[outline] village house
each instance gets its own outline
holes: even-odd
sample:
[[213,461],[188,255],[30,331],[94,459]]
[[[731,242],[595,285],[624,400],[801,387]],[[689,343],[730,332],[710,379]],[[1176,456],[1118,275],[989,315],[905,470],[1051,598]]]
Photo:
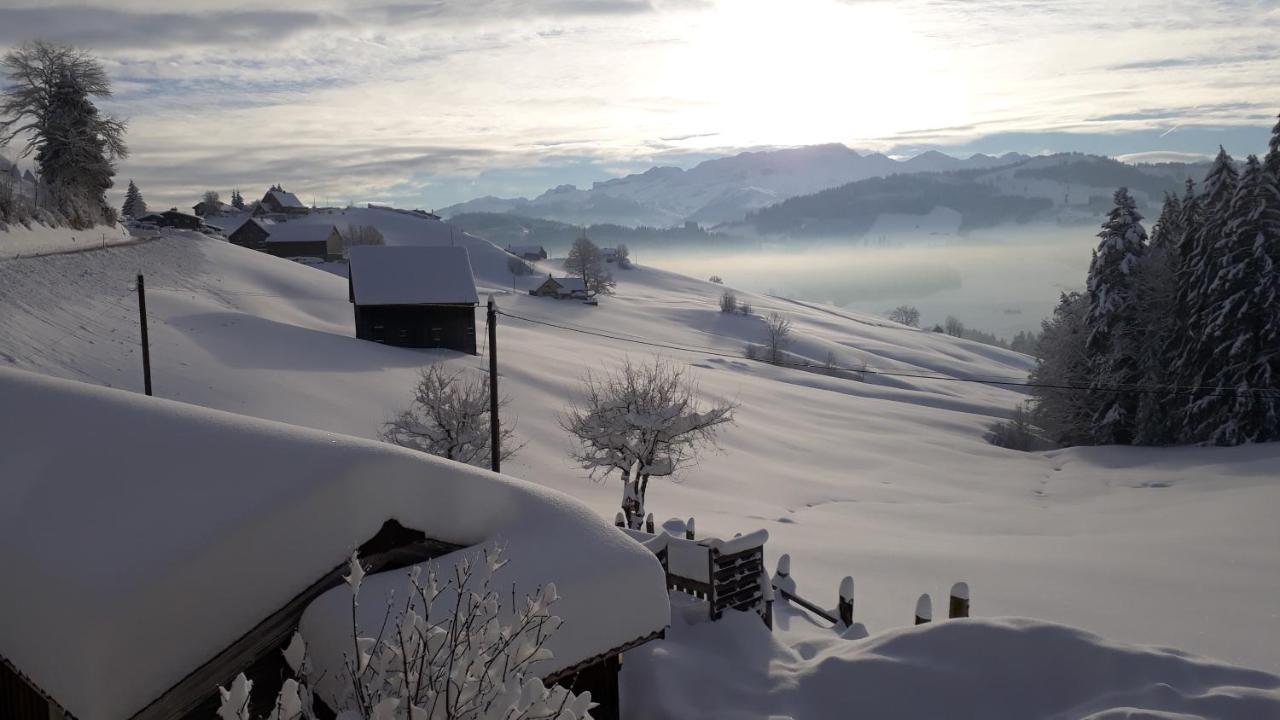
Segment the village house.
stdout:
[[309,257],[335,260],[342,256],[346,239],[335,225],[307,222],[275,222],[268,219],[250,217],[243,222],[227,237],[231,243],[284,258]]
[[[552,609],[564,622],[545,642],[552,656],[531,668],[543,682],[591,692],[596,720],[618,719],[620,654],[663,634],[671,618],[663,569],[652,554],[635,542],[618,542],[617,531],[576,500],[542,487],[495,476],[489,471],[388,445],[0,367],[0,397],[32,411],[0,438],[0,495],[18,502],[0,525],[0,560],[15,591],[0,596],[0,719],[203,720],[217,716],[219,692],[243,672],[253,683],[252,707],[267,711],[284,682],[295,677],[282,652],[297,632],[307,644],[319,717],[333,717],[334,696],[324,678],[339,678],[352,631],[352,592],[343,582],[353,550],[366,570],[359,602],[361,631],[374,636],[391,598],[404,596],[409,568],[430,564],[444,577],[458,564],[501,541],[508,564],[494,575],[494,585],[526,595],[553,581],[561,598]],[[78,437],[76,453],[58,451],[68,432]]]
[[282,215],[305,215],[309,213],[309,208],[302,203],[295,194],[285,191],[277,185],[270,188],[259,203],[259,207],[263,213]]
[[546,280],[537,287],[529,291],[530,295],[545,297],[553,297],[559,299],[587,299],[590,295],[584,280],[578,277],[553,277],[549,274]]
[[203,201],[203,200],[192,207],[194,214],[203,218],[237,213],[239,210],[230,204],[219,201],[215,202]]
[[180,211],[175,208],[157,213],[149,213],[138,218],[138,222],[150,223],[162,227],[169,227],[181,229],[200,230],[204,224],[202,219],[198,216]]
[[522,259],[535,262],[548,259],[548,254],[544,247],[540,245],[507,245],[506,252]]
[[478,304],[478,296],[466,248],[451,246],[356,246],[349,249],[349,301],[354,305],[356,336],[361,339],[408,347],[445,348],[471,354],[476,354],[475,308]]

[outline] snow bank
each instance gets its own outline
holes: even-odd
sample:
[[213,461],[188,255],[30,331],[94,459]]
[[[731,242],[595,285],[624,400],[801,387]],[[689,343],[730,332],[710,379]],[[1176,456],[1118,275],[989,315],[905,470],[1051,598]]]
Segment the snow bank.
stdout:
[[563,598],[554,608],[566,623],[548,646],[556,655],[546,673],[662,629],[670,618],[663,575],[656,558],[569,497],[523,482],[396,447],[0,368],[0,396],[13,412],[0,413],[0,564],[6,569],[0,597],[0,653],[83,720],[127,718],[337,565],[390,518],[456,545],[505,542],[510,565],[495,577],[495,587],[555,581]]
[[30,228],[15,224],[0,233],[0,259],[34,255],[85,250],[131,242],[135,240],[123,226],[101,226],[83,230],[60,227],[56,228],[34,223]]
[[629,653],[623,679],[624,717],[740,720],[790,717],[808,720],[865,718],[975,718],[1001,720],[1135,718],[1200,718],[1252,720],[1280,717],[1280,677],[1170,650],[1121,644],[1066,626],[1019,618],[944,621],[851,641],[828,632],[829,640],[789,647],[769,633],[756,615],[730,612],[719,623],[673,624],[667,638]]

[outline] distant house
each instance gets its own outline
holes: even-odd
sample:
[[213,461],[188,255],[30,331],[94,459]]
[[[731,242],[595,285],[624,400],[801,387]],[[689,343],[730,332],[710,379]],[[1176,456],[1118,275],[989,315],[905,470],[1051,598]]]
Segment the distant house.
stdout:
[[606,263],[613,263],[618,262],[619,256],[616,248],[607,247],[601,249],[602,256]]
[[342,257],[345,238],[335,225],[304,222],[276,222],[260,217],[250,217],[229,234],[228,239],[233,244],[285,258],[310,257],[334,260]]
[[202,219],[194,215],[179,211],[175,207],[167,211],[156,213],[148,213],[136,219],[140,222],[148,223],[163,227],[170,227],[182,229],[199,230],[204,224]]
[[476,353],[475,314],[478,298],[469,258],[465,248],[453,246],[427,247],[413,246],[356,246],[349,249],[349,300],[354,306],[357,338],[399,346],[446,348],[472,354]]
[[536,288],[530,291],[530,295],[546,297],[554,297],[558,299],[586,299],[590,294],[584,280],[577,277],[564,277],[556,278],[548,275],[546,280]]
[[260,203],[265,212],[283,215],[304,215],[309,213],[309,208],[302,203],[295,194],[285,191],[278,184],[267,191]]
[[231,205],[220,201],[216,202],[201,201],[192,207],[194,214],[200,217],[208,217],[235,213],[239,212],[238,209]]
[[506,252],[528,261],[536,261],[548,259],[548,254],[544,247],[540,245],[507,245]]

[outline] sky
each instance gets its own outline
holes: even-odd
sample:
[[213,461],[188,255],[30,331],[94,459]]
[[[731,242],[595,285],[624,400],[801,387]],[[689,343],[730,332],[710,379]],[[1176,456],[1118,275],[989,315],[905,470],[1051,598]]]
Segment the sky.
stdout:
[[238,0],[0,0],[0,49],[40,37],[84,46],[102,60],[116,86],[103,108],[128,120],[131,156],[119,164],[122,178],[135,178],[151,205],[192,204],[205,188],[256,196],[278,182],[308,202],[379,201],[429,209],[484,195],[532,196],[561,183],[583,185],[659,165],[684,165],[745,150],[836,142],[902,157],[934,148],[953,153],[1085,151],[1136,159],[1200,158],[1223,144],[1235,155],[1261,151],[1280,105],[1280,0],[745,0],[376,0],[255,3]]

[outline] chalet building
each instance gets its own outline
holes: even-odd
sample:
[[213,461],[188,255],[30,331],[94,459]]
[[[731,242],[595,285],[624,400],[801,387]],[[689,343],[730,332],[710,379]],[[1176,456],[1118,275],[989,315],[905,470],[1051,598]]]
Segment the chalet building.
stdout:
[[[408,567],[430,563],[443,576],[501,539],[508,563],[493,582],[523,595],[554,581],[561,598],[553,608],[564,624],[545,641],[553,656],[532,667],[539,679],[593,694],[596,720],[618,719],[620,654],[664,634],[671,617],[663,568],[639,543],[617,543],[616,530],[574,499],[470,466],[376,442],[270,422],[0,367],[0,397],[32,411],[0,436],[0,495],[14,502],[0,526],[0,565],[6,568],[0,596],[0,718],[10,720],[214,720],[220,692],[242,672],[253,682],[251,705],[265,714],[285,681],[294,677],[282,654],[296,631],[308,645],[317,712],[332,719],[335,694],[323,678],[340,678],[352,629],[351,590],[342,582],[354,549],[365,567],[357,620],[363,633],[374,635],[390,601],[406,592]],[[79,438],[74,454],[58,450],[68,432]]]
[[342,256],[346,238],[336,226],[309,222],[275,222],[269,219],[252,217],[245,220],[228,236],[228,240],[234,244],[284,258],[307,257],[335,260]]
[[192,207],[194,214],[203,218],[236,213],[240,211],[230,204],[219,201],[215,202],[202,201]]
[[200,230],[204,223],[200,217],[171,208],[170,210],[158,213],[149,213],[138,218],[139,222],[151,223],[160,227],[168,227],[193,230]]
[[466,248],[451,246],[428,247],[416,246],[356,246],[349,249],[349,301],[354,305],[356,336],[361,339],[407,347],[445,348],[471,354],[476,354],[475,308],[478,304],[478,296]]
[[536,288],[529,291],[531,296],[552,297],[559,299],[587,299],[590,295],[584,279],[576,277],[565,277],[555,278],[549,274],[546,280]]
[[260,206],[267,213],[282,215],[304,215],[309,213],[309,208],[302,203],[295,194],[283,190],[280,186],[276,185],[269,189],[260,202]]
[[535,262],[548,259],[548,254],[544,247],[540,245],[507,245],[506,252],[522,259]]

